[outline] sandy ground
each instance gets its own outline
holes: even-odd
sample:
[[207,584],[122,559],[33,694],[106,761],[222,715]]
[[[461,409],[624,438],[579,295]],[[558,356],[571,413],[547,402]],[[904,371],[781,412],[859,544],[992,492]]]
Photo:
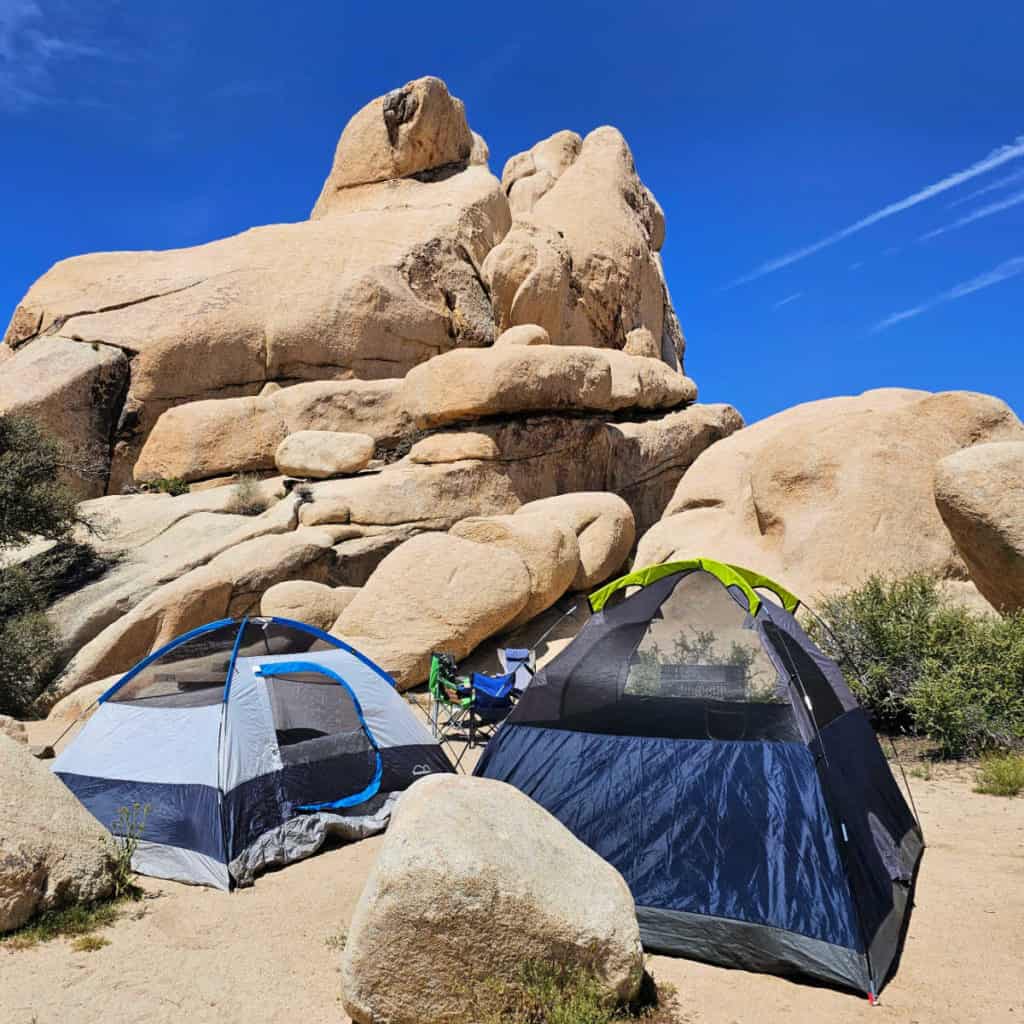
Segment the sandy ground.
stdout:
[[[154,880],[142,880],[148,896],[102,933],[110,944],[98,951],[75,953],[63,939],[22,952],[0,951],[0,1024],[175,1024],[291,1022],[337,1024],[346,1020],[339,998],[338,961],[346,927],[382,838],[331,850],[258,879],[255,887],[230,894]],[[653,956],[648,965],[657,980],[677,987],[682,1021],[723,1024],[863,1021],[866,1015],[895,1022],[1016,1022],[1024,1024],[1024,799],[1009,800],[972,793],[973,771],[963,767],[935,769],[931,780],[911,780],[928,840],[911,927],[899,972],[883,993],[881,1006],[872,1011],[864,999],[774,977],[727,970],[681,960]]]

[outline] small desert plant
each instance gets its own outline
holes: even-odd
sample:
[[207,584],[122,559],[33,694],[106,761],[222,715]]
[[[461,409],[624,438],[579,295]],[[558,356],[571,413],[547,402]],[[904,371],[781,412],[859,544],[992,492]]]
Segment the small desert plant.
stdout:
[[146,484],[146,489],[151,492],[165,493],[172,496],[179,496],[189,493],[190,486],[187,482],[180,478],[160,478],[150,481]]
[[151,805],[136,802],[129,806],[119,807],[117,817],[111,824],[112,840],[108,840],[112,845],[114,892],[114,899],[140,899],[143,891],[135,884],[132,861],[144,832]]
[[262,514],[268,507],[267,501],[260,493],[258,477],[248,474],[242,474],[234,487],[230,508],[235,514],[250,516],[256,516]]
[[810,621],[807,630],[823,650],[838,661],[861,702],[871,711],[877,725],[886,731],[912,733],[930,737],[944,756],[960,756],[1024,745],[1024,613],[1001,617],[978,615],[945,597],[936,580],[922,573],[898,579],[870,578],[863,586],[825,601],[819,609],[824,622]]
[[348,934],[346,929],[343,928],[333,934],[328,936],[325,940],[325,945],[330,949],[338,951],[343,950],[347,942]]
[[1006,754],[1000,755],[992,754],[983,758],[979,767],[976,791],[984,794],[1012,797],[1019,795],[1024,789],[1024,756],[1015,754]]
[[612,1024],[629,1021],[645,1021],[649,1024],[672,1024],[676,1023],[674,990],[666,988],[659,993],[652,978],[646,974],[637,1004],[620,1005],[609,995],[591,970],[543,962],[526,963],[514,981],[490,980],[475,988],[470,996],[467,1019],[486,1024]]
[[40,943],[50,941],[59,937],[76,937],[88,935],[100,928],[108,926],[116,921],[121,911],[117,900],[96,903],[78,904],[58,910],[47,911],[33,919],[21,928],[0,938],[0,947],[11,952],[31,948]]
[[94,952],[110,944],[109,940],[101,936],[90,933],[79,937],[72,942],[71,949],[77,952]]

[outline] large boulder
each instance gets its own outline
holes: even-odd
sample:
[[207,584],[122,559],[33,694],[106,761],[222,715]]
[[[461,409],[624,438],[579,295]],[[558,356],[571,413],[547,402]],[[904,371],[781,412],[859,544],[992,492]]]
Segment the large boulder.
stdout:
[[72,340],[44,337],[18,356],[5,363],[0,382],[0,414],[28,414],[49,434],[63,441],[69,450],[64,479],[78,498],[94,497],[105,493],[110,466],[109,439],[117,423],[128,384],[129,366],[127,357],[117,348],[101,344],[89,345]]
[[704,451],[684,475],[662,519],[641,538],[635,561],[639,566],[677,558],[705,556],[750,567],[777,579],[806,600],[856,586],[872,573],[895,574],[924,571],[955,579],[966,579],[966,569],[934,504],[933,481],[935,462],[967,445],[985,441],[1024,439],[1024,427],[1004,401],[970,392],[931,393],[904,389],[886,389],[799,405],[738,431]]
[[33,757],[25,746],[0,734],[0,787],[4,801],[3,826],[0,830],[0,934],[18,928],[36,914],[78,902],[92,902],[110,896],[113,891],[113,857],[108,833],[45,765]]
[[549,516],[516,514],[499,516],[467,518],[455,525],[449,533],[482,544],[489,544],[515,551],[522,559],[530,576],[530,596],[526,605],[508,625],[513,628],[530,620],[556,602],[573,582],[580,564],[580,549],[574,529]]
[[135,479],[143,482],[163,478],[179,478],[189,482],[215,478],[235,473],[273,470],[276,450],[284,439],[294,433],[306,430],[352,432],[368,435],[378,443],[393,443],[414,429],[402,402],[403,379],[366,381],[355,379],[341,381],[312,381],[262,392],[259,396],[206,400],[177,405],[161,415],[147,439],[134,468]]
[[262,596],[259,607],[260,615],[285,618],[306,623],[322,630],[329,630],[344,610],[359,592],[359,588],[348,586],[333,587],[317,581],[303,579],[285,581],[271,586]]
[[622,498],[610,493],[587,492],[560,495],[527,503],[517,511],[516,517],[546,520],[560,523],[576,535],[579,549],[579,563],[570,588],[578,591],[591,589],[610,577],[622,567],[635,541],[634,517],[631,508]]
[[608,473],[604,488],[624,498],[633,511],[639,535],[660,519],[681,478],[701,453],[715,443],[744,427],[742,416],[731,406],[722,404],[695,404],[659,417],[633,422],[608,423],[609,447]]
[[530,573],[519,554],[506,548],[482,544],[447,534],[431,533],[415,536],[386,556],[360,592],[339,617],[332,631],[389,671],[402,689],[426,680],[433,651],[448,651],[458,660],[474,649],[481,641],[511,623],[527,605],[532,593]]
[[668,409],[691,402],[697,397],[694,382],[657,360],[596,348],[544,345],[502,345],[479,351],[454,351],[430,360],[410,371],[406,381],[406,403],[413,421],[422,429],[456,421],[498,415],[552,411],[616,411],[626,409]]
[[[483,165],[468,165],[443,175],[393,178],[333,191],[328,216],[300,223],[266,226],[193,248],[160,252],[90,254],[60,262],[32,286],[13,315],[4,343],[19,351],[5,363],[5,380],[19,378],[25,360],[46,360],[41,350],[62,341],[76,359],[128,360],[131,376],[106,405],[103,416],[115,424],[109,489],[115,491],[131,479],[132,467],[152,427],[168,408],[194,400],[258,395],[266,381],[401,377],[416,363],[454,347],[489,345],[495,339],[494,316],[478,267],[511,225],[508,204],[500,185]],[[436,118],[440,82],[428,80],[416,112],[408,102],[399,113],[399,150],[420,153],[423,132],[437,129],[445,117]],[[43,382],[43,392],[27,411],[59,405],[58,383]],[[0,408],[18,395],[18,387],[0,383]],[[76,365],[70,377],[78,390],[85,371]],[[382,175],[413,172],[404,165],[381,170]],[[446,156],[451,146],[445,142],[427,164]]]
[[475,996],[518,981],[526,963],[592,969],[609,995],[624,1001],[636,995],[642,978],[642,952],[632,896],[620,874],[578,840],[543,808],[509,785],[492,780],[453,776],[430,776],[418,782],[401,797],[354,914],[341,964],[342,1003],[355,1024],[422,1024],[466,1024],[479,1019]]
[[275,454],[276,467],[282,473],[290,476],[315,479],[322,479],[355,473],[365,468],[373,457],[375,445],[373,438],[363,434],[329,431],[304,430],[289,435],[281,442]]
[[339,140],[332,167],[311,215],[314,219],[327,215],[334,207],[337,193],[354,186],[400,178],[468,161],[474,145],[462,102],[449,94],[444,81],[424,76],[371,101],[350,119]]
[[986,599],[999,611],[1008,612],[1024,609],[1024,444],[1023,440],[1012,442],[1000,442],[975,445],[949,455],[939,461],[935,471],[935,504],[968,568],[972,580]]
[[487,255],[482,272],[491,292],[500,331],[517,324],[534,323],[544,327],[556,343],[625,349],[660,358],[678,367],[685,342],[671,306],[657,253],[664,241],[664,217],[660,207],[638,177],[628,145],[616,128],[600,127],[581,140],[574,133],[560,132],[507,162],[502,179],[514,216],[513,231]]

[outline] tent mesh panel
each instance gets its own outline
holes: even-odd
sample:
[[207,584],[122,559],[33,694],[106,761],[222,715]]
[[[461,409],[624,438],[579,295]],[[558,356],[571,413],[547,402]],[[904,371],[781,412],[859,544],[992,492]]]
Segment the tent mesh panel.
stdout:
[[[308,770],[300,777],[302,788],[294,797],[306,803],[330,802],[363,790],[371,781],[375,772],[377,753],[364,727],[350,692],[333,678],[314,672],[297,672],[265,677],[277,742],[283,763],[287,766],[306,765]],[[281,780],[287,790],[291,774],[286,771]]]
[[608,606],[544,672],[542,677],[528,689],[512,720],[596,733],[694,739],[801,741],[800,731],[789,696],[788,681],[780,677],[749,614],[717,578],[699,569],[659,579],[615,606]]
[[[240,628],[239,623],[233,622],[198,635],[163,654],[113,694],[108,700],[115,703],[142,702],[151,707],[194,707],[219,703],[223,700],[232,653]],[[268,620],[253,619],[245,623],[238,650],[238,657],[297,654],[328,647],[312,633]]]

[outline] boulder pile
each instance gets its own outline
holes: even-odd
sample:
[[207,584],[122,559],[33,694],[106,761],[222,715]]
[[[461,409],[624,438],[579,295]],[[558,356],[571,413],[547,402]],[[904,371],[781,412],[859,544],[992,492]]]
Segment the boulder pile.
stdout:
[[[464,106],[438,78],[421,78],[370,102],[344,127],[327,177],[308,221],[262,227],[193,248],[164,252],[92,254],[61,261],[29,288],[6,330],[0,412],[27,412],[80,454],[68,476],[89,516],[106,524],[97,544],[115,566],[55,606],[66,668],[46,704],[122,670],[169,637],[210,618],[276,609],[333,626],[380,658],[404,683],[419,682],[432,644],[465,653],[496,630],[522,625],[569,589],[591,586],[623,566],[637,534],[656,521],[685,470],[705,448],[743,426],[731,406],[696,404],[697,386],[682,372],[685,342],[661,270],[664,218],[619,131],[560,132],[508,160],[500,181],[487,168],[487,144],[470,130]],[[398,620],[407,634],[401,642],[379,635]],[[191,494],[137,494],[187,486]]]
[[981,606],[975,586],[996,606],[1012,607],[1024,592],[1020,558],[1024,545],[1018,501],[1024,486],[1024,426],[1005,402],[990,396],[967,392],[930,393],[905,389],[887,389],[802,404],[751,425],[703,452],[681,480],[660,521],[640,538],[636,559],[638,565],[707,554],[753,568],[779,580],[807,601],[858,585],[869,575],[896,576],[919,570],[935,574],[973,604]]

